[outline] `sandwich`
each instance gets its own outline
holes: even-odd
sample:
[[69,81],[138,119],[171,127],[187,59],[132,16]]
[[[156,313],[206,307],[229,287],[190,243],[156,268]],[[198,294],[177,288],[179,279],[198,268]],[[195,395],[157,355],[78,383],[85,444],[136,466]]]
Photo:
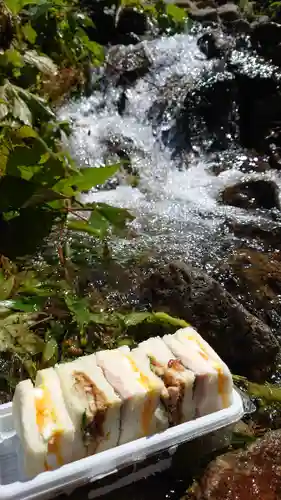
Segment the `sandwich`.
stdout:
[[232,403],[233,381],[231,373],[228,367],[214,350],[193,327],[187,327],[177,331],[175,335],[177,339],[184,343],[186,340],[194,342],[198,347],[201,353],[203,352],[206,357],[212,364],[213,368],[217,371],[218,375],[218,391],[221,398],[221,404],[222,408],[228,408]]
[[196,331],[190,327],[178,331],[173,335],[166,335],[162,338],[166,344],[171,350],[175,356],[179,358],[184,366],[188,369],[194,372],[196,377],[194,393],[194,398],[196,409],[196,416],[203,416],[228,407],[230,403],[232,394],[232,384],[230,372],[226,366],[216,354],[216,358],[211,356],[212,350],[208,349],[208,345]]
[[169,422],[170,426],[177,425],[195,418],[195,404],[193,398],[193,391],[195,380],[195,376],[193,372],[186,369],[180,360],[175,357],[163,340],[159,337],[155,337],[139,343],[138,349],[143,351],[149,358],[151,370],[162,380],[162,384],[161,399],[165,407],[168,414]]
[[55,368],[60,380],[65,402],[75,429],[75,446],[73,452],[73,461],[108,449],[116,446],[119,440],[120,426],[120,412],[121,400],[115,392],[104,376],[100,367],[98,367],[95,354],[76,359],[74,362],[59,364]]
[[149,364],[144,361],[145,357],[131,352],[127,345],[117,349],[105,351],[96,352],[97,363],[102,369],[106,378],[122,400],[121,417],[121,430],[119,444],[123,444],[145,436],[151,435],[159,424],[159,419],[162,415],[161,411],[156,412],[159,403],[162,386],[160,382],[149,369]]
[[25,380],[19,383],[15,390],[13,401],[13,417],[16,430],[21,442],[24,459],[24,469],[27,477],[31,478],[42,472],[52,470],[72,461],[72,452],[74,437],[74,428],[65,406],[59,380],[53,368],[49,368],[38,372],[34,388],[31,380]]

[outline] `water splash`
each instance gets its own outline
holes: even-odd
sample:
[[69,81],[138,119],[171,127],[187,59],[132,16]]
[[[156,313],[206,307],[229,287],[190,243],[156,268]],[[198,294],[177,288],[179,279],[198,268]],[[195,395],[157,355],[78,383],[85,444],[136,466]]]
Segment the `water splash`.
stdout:
[[[112,85],[103,90],[95,92],[91,97],[70,103],[61,112],[61,118],[71,120],[73,128],[70,146],[79,163],[91,166],[102,165],[108,159],[108,140],[117,137],[121,144],[129,141],[132,168],[139,172],[139,187],[131,187],[121,182],[117,188],[93,191],[84,196],[87,201],[101,201],[128,208],[137,216],[133,225],[139,235],[135,240],[117,242],[115,251],[127,255],[137,250],[155,252],[159,257],[170,258],[183,257],[194,263],[202,263],[217,259],[235,243],[235,239],[226,228],[225,221],[233,217],[241,222],[265,218],[264,213],[252,214],[244,210],[218,203],[219,194],[223,188],[245,178],[270,178],[280,185],[280,179],[275,171],[245,174],[241,168],[248,156],[237,144],[231,134],[228,138],[230,146],[228,151],[214,155],[208,152],[208,138],[204,136],[204,129],[197,128],[193,143],[193,150],[187,155],[176,156],[172,141],[163,141],[166,132],[171,130],[176,122],[177,110],[182,106],[187,90],[192,93],[192,89],[210,79],[225,77],[227,70],[224,61],[208,61],[197,46],[198,34],[188,33],[142,43],[151,62],[150,72],[126,90],[126,108],[122,117],[118,112],[118,102],[124,89]],[[245,74],[255,76],[257,70],[267,77],[275,70],[243,51],[233,50],[231,64],[244,65]],[[161,99],[165,103],[160,125],[153,120],[150,112]],[[213,163],[227,165],[218,175],[214,175],[212,168]],[[170,82],[173,90],[165,97]]]

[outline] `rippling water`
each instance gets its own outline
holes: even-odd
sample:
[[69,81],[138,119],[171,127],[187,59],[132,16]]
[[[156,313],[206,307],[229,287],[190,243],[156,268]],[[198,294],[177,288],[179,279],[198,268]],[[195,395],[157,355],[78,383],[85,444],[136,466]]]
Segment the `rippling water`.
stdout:
[[[152,64],[149,73],[126,91],[126,108],[122,117],[118,112],[118,102],[122,89],[113,85],[109,86],[103,91],[96,92],[90,97],[68,104],[61,112],[62,118],[70,118],[73,125],[73,134],[71,138],[71,148],[80,163],[93,166],[104,163],[107,152],[107,139],[117,138],[122,144],[129,140],[133,147],[130,155],[133,168],[139,172],[140,180],[138,187],[133,188],[121,182],[117,188],[94,191],[84,197],[88,200],[98,200],[131,209],[137,216],[134,225],[140,236],[131,242],[119,241],[115,251],[125,249],[126,255],[137,250],[148,250],[169,258],[185,257],[194,262],[204,262],[214,260],[235,243],[235,238],[230,236],[224,225],[225,219],[234,218],[243,221],[253,218],[263,220],[264,213],[252,215],[244,210],[218,204],[217,200],[220,192],[224,187],[246,177],[240,169],[248,154],[238,146],[234,132],[227,135],[229,149],[222,153],[208,153],[209,139],[204,137],[204,127],[196,121],[192,139],[193,153],[180,157],[176,155],[173,140],[163,141],[166,131],[172,129],[175,121],[176,108],[181,106],[187,89],[195,88],[213,78],[224,78],[227,73],[223,61],[208,61],[197,46],[198,34],[182,34],[143,43]],[[241,65],[245,74],[270,76],[274,69],[243,50],[233,50],[231,57],[232,63]],[[150,118],[153,105],[167,90],[169,81],[173,81],[173,96],[167,106],[160,123]],[[252,173],[246,178],[272,178],[280,185],[280,180],[274,171],[261,174]],[[214,175],[211,168],[214,164],[228,167],[218,175]],[[255,157],[250,160],[255,164]]]

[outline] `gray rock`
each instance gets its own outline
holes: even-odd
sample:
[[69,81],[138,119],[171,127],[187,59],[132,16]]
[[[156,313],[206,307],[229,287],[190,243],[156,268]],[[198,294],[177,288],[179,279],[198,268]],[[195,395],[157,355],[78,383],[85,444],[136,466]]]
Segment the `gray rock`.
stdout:
[[237,5],[233,3],[227,3],[218,7],[218,14],[221,20],[225,22],[232,22],[236,20],[241,18],[241,13],[238,5]]
[[196,8],[190,10],[189,13],[190,17],[194,20],[199,22],[212,21],[218,21],[218,14],[216,9],[211,7],[208,7],[200,9]]
[[127,85],[135,82],[140,77],[144,76],[149,70],[151,63],[144,46],[140,43],[139,44],[126,46],[114,46],[109,49],[107,56],[107,60],[106,75],[116,80],[116,84]]
[[274,366],[279,349],[279,345],[273,333],[267,325],[250,313],[221,286],[218,282],[211,278],[203,271],[192,267],[181,262],[176,262],[161,267],[154,271],[144,280],[141,289],[143,299],[149,302],[153,310],[164,310],[189,322],[196,328],[229,365],[234,372],[258,379],[263,377]]
[[233,32],[242,34],[245,33],[247,34],[251,32],[251,25],[248,20],[242,19],[236,19],[232,22],[231,23],[231,29]]
[[280,208],[279,193],[278,187],[274,181],[266,180],[254,180],[246,182],[240,182],[232,186],[226,187],[222,194],[222,200],[225,204],[239,207],[247,209],[254,209],[263,208],[265,209]]
[[267,59],[272,61],[275,65],[281,66],[281,25],[277,23],[263,20],[258,22],[254,22],[251,26],[252,31],[251,35],[251,39],[253,46],[257,51],[261,55]]
[[205,33],[199,38],[197,42],[198,46],[202,52],[206,55],[207,59],[220,58],[224,56],[230,48],[230,44],[227,42],[214,31]]

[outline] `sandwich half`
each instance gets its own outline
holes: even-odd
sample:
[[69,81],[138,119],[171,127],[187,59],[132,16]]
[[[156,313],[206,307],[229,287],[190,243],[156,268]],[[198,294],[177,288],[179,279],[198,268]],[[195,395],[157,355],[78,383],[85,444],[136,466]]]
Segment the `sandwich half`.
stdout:
[[195,403],[193,399],[193,392],[195,380],[195,376],[193,372],[186,369],[180,360],[175,357],[163,340],[159,337],[155,337],[139,343],[138,349],[143,351],[149,357],[151,370],[163,381],[161,396],[162,401],[167,411],[170,425],[177,425],[195,418]]
[[72,452],[74,437],[74,428],[65,406],[58,377],[53,369],[49,368],[38,372],[35,388],[30,380],[26,380],[19,383],[15,390],[13,401],[13,417],[16,431],[21,441],[23,451],[25,472],[28,477],[33,477],[42,472],[52,470],[72,461]]
[[199,334],[193,327],[187,327],[176,331],[175,336],[178,340],[184,344],[186,341],[190,341],[196,344],[198,349],[202,356],[204,355],[212,365],[213,368],[217,371],[218,377],[218,393],[221,400],[221,407],[225,408],[229,407],[232,403],[233,385],[233,381],[231,373],[227,366],[218,355],[214,350]]
[[198,344],[189,338],[181,336],[178,338],[177,334],[172,335],[164,335],[163,340],[177,358],[179,358],[183,365],[194,373],[196,377],[194,391],[194,399],[196,410],[196,417],[207,415],[223,408],[223,401],[219,393],[220,384],[219,383],[219,374],[217,370],[213,365],[212,361],[208,355],[200,348]]
[[115,392],[104,376],[100,367],[98,367],[95,354],[86,356],[69,363],[60,364],[56,366],[56,371],[60,379],[65,402],[72,421],[75,428],[76,444],[73,455],[73,461],[105,450],[114,447],[118,444],[120,431],[120,412],[121,400]]
[[121,419],[121,431],[119,443],[122,444],[152,434],[157,426],[154,420],[155,416],[155,411],[160,399],[161,385],[152,372],[148,372],[146,363],[141,359],[141,355],[132,354],[126,345],[121,348],[107,351],[101,351],[96,353],[97,363],[102,369],[106,378],[118,394],[122,400]]

